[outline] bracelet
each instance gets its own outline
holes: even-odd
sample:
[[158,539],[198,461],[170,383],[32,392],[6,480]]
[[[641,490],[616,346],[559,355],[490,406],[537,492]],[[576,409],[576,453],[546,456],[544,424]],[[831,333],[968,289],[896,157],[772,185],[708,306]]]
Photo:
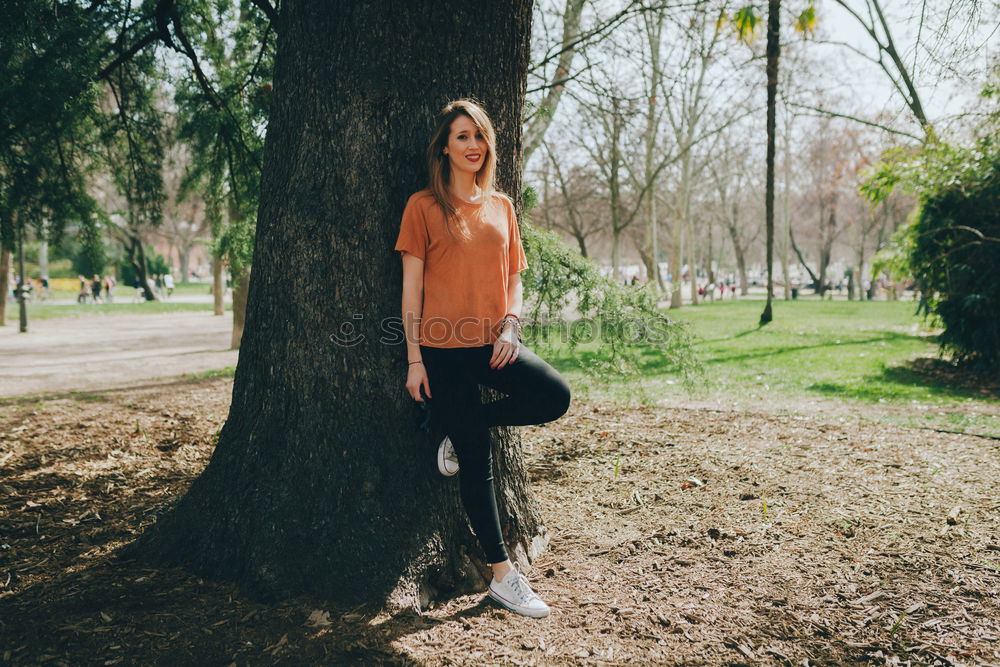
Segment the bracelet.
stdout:
[[521,323],[519,319],[516,315],[510,314],[505,316],[501,322],[501,333],[508,322],[512,323],[519,341],[523,341],[521,330]]
[[420,363],[422,364],[423,363],[422,360],[416,360],[418,361],[413,361],[408,364],[409,365]]

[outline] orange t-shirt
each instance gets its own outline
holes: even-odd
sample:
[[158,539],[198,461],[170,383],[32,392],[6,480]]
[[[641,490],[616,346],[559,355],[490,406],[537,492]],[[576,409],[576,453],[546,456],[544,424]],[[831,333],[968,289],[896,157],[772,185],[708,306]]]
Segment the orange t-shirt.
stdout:
[[[471,203],[455,198],[458,218],[451,221],[451,235],[446,227],[444,214],[429,190],[421,190],[410,197],[404,210],[395,249],[414,255],[424,260],[423,303],[419,344],[440,348],[475,347],[492,344],[499,332],[501,320],[507,312],[507,278],[527,267],[513,204],[506,196],[497,194],[490,203]],[[483,206],[481,219],[476,215]]]

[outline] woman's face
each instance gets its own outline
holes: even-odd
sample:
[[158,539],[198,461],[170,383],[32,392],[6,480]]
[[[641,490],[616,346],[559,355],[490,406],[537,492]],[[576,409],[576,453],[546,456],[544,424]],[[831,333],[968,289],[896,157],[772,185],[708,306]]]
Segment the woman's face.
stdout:
[[484,164],[488,151],[488,146],[481,132],[470,117],[460,114],[451,124],[447,144],[443,151],[448,157],[452,170],[476,173]]

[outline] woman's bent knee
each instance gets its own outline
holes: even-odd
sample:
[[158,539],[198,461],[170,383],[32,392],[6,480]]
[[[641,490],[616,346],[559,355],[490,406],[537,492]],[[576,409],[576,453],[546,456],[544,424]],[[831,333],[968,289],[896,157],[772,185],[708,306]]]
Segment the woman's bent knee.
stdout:
[[558,375],[558,381],[553,383],[548,396],[551,409],[550,415],[546,421],[553,421],[563,416],[568,411],[571,401],[571,393],[569,385],[564,378]]

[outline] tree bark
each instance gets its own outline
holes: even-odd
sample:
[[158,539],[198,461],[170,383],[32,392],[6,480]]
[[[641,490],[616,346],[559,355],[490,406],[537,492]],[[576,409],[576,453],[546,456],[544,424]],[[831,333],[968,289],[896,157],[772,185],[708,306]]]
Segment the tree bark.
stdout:
[[746,249],[743,245],[739,233],[737,214],[738,206],[734,203],[732,206],[732,217],[726,220],[726,227],[733,245],[735,258],[737,263],[737,271],[739,279],[741,296],[748,296],[748,281],[746,259]]
[[672,235],[671,256],[669,268],[671,279],[670,309],[681,308],[683,303],[681,293],[683,281],[682,274],[682,254],[683,232],[683,221],[679,215],[673,220]]
[[47,225],[43,225],[39,241],[39,257],[38,261],[39,271],[39,278],[49,278],[48,241],[48,232]]
[[180,246],[179,255],[179,270],[180,274],[178,282],[188,282],[189,278],[189,262],[192,245],[188,243],[184,243]]
[[[17,293],[19,309],[19,331],[23,333],[28,332],[28,322],[26,297],[27,277],[25,267],[25,251],[24,247],[25,241],[25,223],[22,221],[15,220],[15,227],[18,231],[18,288]],[[20,227],[16,225],[20,222]]]
[[0,282],[2,280],[3,296],[0,300],[0,326],[6,326],[6,310],[11,264],[11,252],[6,248],[0,248]]
[[[248,303],[230,413],[210,463],[185,496],[142,536],[131,553],[189,567],[202,575],[231,578],[268,599],[304,592],[336,602],[412,607],[464,592],[484,589],[486,567],[459,500],[457,483],[438,476],[432,455],[440,435],[428,438],[414,428],[418,409],[405,391],[406,361],[400,316],[401,262],[392,248],[407,197],[427,184],[423,156],[436,113],[446,101],[466,95],[480,99],[496,124],[499,186],[521,206],[520,169],[521,120],[531,29],[531,0],[481,4],[447,0],[394,3],[390,12],[378,3],[322,3],[286,0],[282,7]],[[529,489],[518,440],[503,429],[496,431],[495,464],[503,530],[512,558],[525,562],[544,548],[544,529]]]
[[239,276],[234,276],[233,295],[233,322],[231,338],[231,349],[239,350],[245,326],[245,320],[251,267],[247,267]]
[[789,241],[798,259],[800,264],[806,271],[813,283],[818,285],[819,279],[809,266],[805,259],[803,254],[796,242],[794,237],[794,233],[790,228],[789,233]]
[[128,248],[130,265],[132,265],[146,301],[157,301],[160,299],[150,284],[147,271],[147,264],[144,247],[138,235],[131,233],[128,236],[129,243]]
[[224,302],[225,290],[225,285],[223,277],[223,259],[214,253],[212,256],[212,265],[213,285],[212,290],[213,296],[214,310],[213,314],[216,316],[222,316],[225,312]]
[[685,216],[685,226],[689,272],[689,278],[691,293],[691,305],[698,305],[699,301],[696,250],[696,242],[693,222],[691,217],[690,205]]
[[779,33],[780,23],[780,0],[768,0],[766,56],[767,98],[766,129],[767,133],[765,210],[766,240],[767,301],[759,321],[762,326],[773,321],[772,301],[773,297],[774,211],[776,108],[778,66],[780,51]]

